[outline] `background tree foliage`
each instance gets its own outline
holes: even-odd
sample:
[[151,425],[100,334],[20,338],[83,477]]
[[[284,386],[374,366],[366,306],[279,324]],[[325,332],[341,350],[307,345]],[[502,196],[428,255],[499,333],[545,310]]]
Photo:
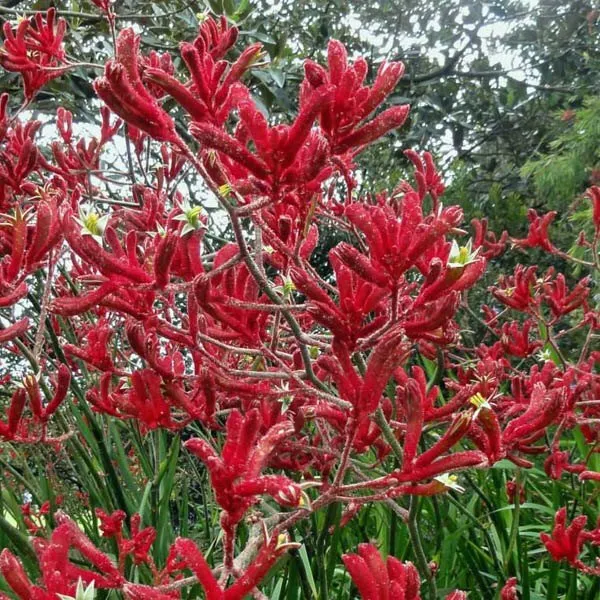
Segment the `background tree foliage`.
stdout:
[[[536,195],[534,206],[552,208],[571,199],[588,185],[596,160],[598,108],[590,99],[597,93],[600,50],[598,39],[598,11],[594,2],[551,0],[451,0],[447,2],[402,0],[359,1],[337,0],[288,1],[284,0],[165,0],[151,3],[139,0],[116,0],[120,26],[133,23],[141,30],[144,47],[161,52],[174,50],[180,40],[192,37],[202,16],[209,12],[225,14],[240,25],[244,36],[264,43],[269,63],[253,69],[254,91],[272,117],[284,120],[296,110],[293,100],[302,73],[302,57],[322,58],[329,37],[340,39],[356,54],[364,54],[374,67],[384,59],[403,60],[407,71],[390,102],[412,104],[410,123],[398,133],[396,143],[372,148],[361,159],[367,174],[361,182],[362,191],[373,192],[374,181],[381,187],[392,187],[404,174],[405,160],[402,153],[405,148],[428,149],[444,162],[451,183],[448,201],[460,201],[469,216],[488,216],[494,229],[506,228],[515,235],[523,220],[526,202]],[[90,1],[6,0],[0,2],[0,18],[14,20],[18,15],[54,5],[69,19],[71,52],[78,59],[101,64],[113,51],[107,27]],[[74,73],[54,81],[34,102],[34,111],[53,114],[58,93],[68,108],[95,119],[88,79]],[[13,74],[2,73],[0,87],[14,91],[17,103],[18,80]],[[577,140],[561,139],[570,132]]]

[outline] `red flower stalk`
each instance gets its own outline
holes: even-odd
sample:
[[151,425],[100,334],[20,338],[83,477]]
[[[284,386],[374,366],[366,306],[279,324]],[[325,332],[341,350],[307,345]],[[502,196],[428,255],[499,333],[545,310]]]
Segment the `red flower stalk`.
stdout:
[[504,586],[502,587],[500,595],[500,600],[518,600],[518,596],[516,587],[517,585],[517,577],[510,577],[506,582]]
[[41,12],[28,19],[23,19],[14,31],[10,23],[6,22],[3,28],[5,38],[3,47],[0,52],[0,65],[8,71],[19,72],[23,78],[26,101],[30,101],[41,87],[53,79],[61,75],[64,69],[57,68],[64,64],[65,56],[63,40],[66,29],[66,21],[61,18],[56,21],[56,9],[52,7],[47,11],[45,19]]
[[540,340],[530,341],[530,332],[534,322],[528,318],[523,324],[522,329],[519,328],[519,323],[515,321],[503,324],[501,342],[504,349],[507,353],[517,357],[524,358],[531,355],[543,344]]
[[544,299],[550,307],[556,318],[563,316],[582,306],[589,294],[590,290],[589,285],[590,281],[590,277],[585,277],[578,281],[573,290],[569,292],[564,275],[560,273],[555,280],[545,283],[543,287],[544,295]]
[[285,476],[267,477],[259,475],[272,451],[295,430],[292,423],[283,421],[271,428],[259,440],[260,417],[257,409],[252,409],[244,417],[237,409],[231,413],[227,422],[227,439],[220,457],[205,440],[197,438],[188,440],[184,446],[204,462],[209,472],[217,501],[226,513],[229,526],[235,526],[241,519],[249,507],[258,500],[257,495],[265,493],[271,495],[279,504],[297,507],[301,499],[300,488]]
[[596,236],[600,236],[600,187],[597,186],[593,186],[586,190],[586,194],[585,194],[592,204],[592,219],[596,233]]
[[527,238],[519,240],[513,238],[514,245],[519,248],[531,248],[538,247],[549,252],[554,252],[556,249],[550,241],[548,234],[548,228],[557,215],[556,211],[551,211],[540,217],[534,209],[528,209],[529,230]]
[[535,307],[538,302],[537,298],[531,294],[536,283],[536,279],[535,275],[536,267],[533,266],[526,268],[521,265],[517,265],[513,276],[506,277],[500,276],[498,286],[493,286],[490,288],[495,298],[507,306],[519,311],[526,312],[530,312]]
[[12,340],[25,334],[29,328],[29,319],[26,317],[5,328],[0,329],[0,344],[8,342]]
[[409,562],[403,563],[394,557],[390,556],[384,561],[375,546],[371,544],[358,544],[358,554],[346,554],[342,556],[345,565],[363,600],[420,600],[420,579],[416,568]]
[[139,73],[139,51],[140,39],[130,27],[120,31],[117,41],[117,57],[116,61],[111,60],[106,64],[104,77],[97,79],[94,83],[94,87],[99,97],[105,102],[107,106],[127,123],[143,131],[155,139],[179,144],[180,140],[175,130],[175,126],[173,121],[143,85]]
[[545,533],[540,534],[541,540],[552,557],[556,561],[566,560],[572,566],[585,573],[600,576],[600,566],[593,568],[588,566],[579,558],[586,542],[590,541],[595,545],[600,545],[600,528],[591,531],[584,529],[588,519],[584,514],[574,518],[570,525],[566,526],[567,510],[565,506],[556,512],[554,526],[551,536]]
[[481,219],[472,219],[471,224],[475,232],[473,247],[480,250],[480,255],[488,260],[498,256],[504,252],[508,236],[507,232],[503,231],[499,239],[497,239],[496,234],[488,230],[488,222],[486,218]]

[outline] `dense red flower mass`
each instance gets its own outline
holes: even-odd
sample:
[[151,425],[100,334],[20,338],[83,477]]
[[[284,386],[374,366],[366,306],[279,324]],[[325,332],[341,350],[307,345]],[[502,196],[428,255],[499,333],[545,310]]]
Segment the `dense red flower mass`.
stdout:
[[[26,514],[41,575],[33,581],[10,549],[0,555],[0,572],[19,600],[56,600],[58,594],[74,595],[79,584],[118,590],[132,600],[181,599],[181,588],[199,583],[208,600],[240,600],[258,589],[275,563],[298,544],[291,535],[295,525],[323,508],[342,503],[344,524],[370,502],[390,502],[401,512],[397,499],[461,491],[458,478],[465,469],[487,469],[504,459],[525,470],[540,457],[550,478],[577,473],[584,482],[600,478],[587,463],[599,444],[599,357],[591,342],[600,320],[591,298],[592,277],[570,281],[564,274],[518,265],[490,288],[490,305],[471,311],[467,293],[483,278],[488,262],[503,253],[509,234],[494,235],[485,220],[473,221],[474,239],[466,237],[461,207],[443,204],[445,186],[429,152],[404,151],[412,174],[389,193],[358,195],[355,158],[369,145],[405,124],[409,106],[383,107],[405,70],[400,62],[383,63],[369,84],[365,59],[350,61],[344,45],[332,39],[325,66],[306,60],[297,114],[293,122],[272,124],[254,100],[244,77],[263,56],[260,43],[250,45],[231,61],[226,58],[238,40],[237,28],[210,18],[203,22],[195,39],[180,45],[180,57],[143,51],[140,38],[131,27],[117,33],[115,54],[93,86],[103,105],[97,137],[75,139],[72,114],[61,107],[57,113],[57,139],[44,152],[38,147],[40,123],[10,116],[6,94],[0,103],[0,350],[23,359],[28,375],[2,381],[10,392],[0,415],[0,440],[16,444],[81,445],[97,414],[138,441],[163,429],[191,455],[190,462],[206,472],[221,515],[222,561],[215,569],[190,539],[166,540],[126,504],[93,513],[113,553],[104,552],[63,512],[56,513],[50,537]],[[26,100],[65,69],[65,22],[53,10],[5,27],[0,64],[23,75]],[[435,593],[435,568],[383,558],[372,544],[342,558],[363,599],[418,599],[421,579]],[[585,544],[600,544],[599,530],[585,530],[585,516],[566,526],[566,510],[560,510],[552,534],[540,538],[552,557],[587,573],[598,573],[579,559]],[[144,172],[125,183],[128,198],[113,198],[103,176],[102,150],[125,137]],[[528,236],[513,244],[558,253],[547,233],[556,214],[530,211]],[[324,227],[333,224],[345,237],[328,249],[325,266],[315,259]],[[201,205],[208,196],[219,201],[219,217],[228,222],[227,240],[211,233],[212,216]],[[578,458],[560,441],[576,427],[595,449]],[[87,410],[76,431],[60,429],[65,404],[77,402]],[[600,237],[600,190],[588,190],[595,238],[588,246],[597,254]],[[576,362],[567,361],[561,349],[564,337],[574,332],[586,338]],[[197,195],[182,191],[181,179],[190,172],[204,183]],[[484,333],[477,342],[464,321],[473,315]],[[93,2],[115,28],[111,2]],[[129,563],[141,568],[146,583],[128,579]],[[516,599],[516,581],[507,580],[501,598]],[[39,320],[28,317],[40,285]],[[577,263],[593,272],[597,259]],[[102,468],[111,476],[112,463],[106,456]],[[466,592],[454,591],[447,598],[461,600]]]

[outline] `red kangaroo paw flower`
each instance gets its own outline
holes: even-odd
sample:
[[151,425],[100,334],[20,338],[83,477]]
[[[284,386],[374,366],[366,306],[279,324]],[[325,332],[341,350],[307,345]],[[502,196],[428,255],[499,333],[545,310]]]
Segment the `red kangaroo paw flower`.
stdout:
[[14,339],[24,334],[28,330],[29,326],[29,319],[26,317],[13,324],[0,330],[0,344],[5,343]]
[[286,534],[281,534],[272,538],[264,543],[255,558],[245,571],[224,594],[224,600],[243,600],[249,592],[261,582],[277,560],[289,549],[298,548],[300,544],[290,542]]
[[5,22],[3,29],[4,33],[4,44],[0,52],[0,65],[7,70],[20,73],[24,83],[25,98],[30,101],[41,87],[53,79],[61,75],[63,70],[59,68],[64,62],[65,56],[63,41],[66,30],[66,22],[63,18],[56,20],[56,9],[52,7],[47,11],[45,19],[41,12],[27,19],[23,19],[14,32],[10,22]]
[[515,246],[521,248],[529,248],[538,247],[552,253],[555,249],[548,237],[548,228],[557,215],[557,211],[552,211],[540,217],[534,209],[528,209],[529,230],[527,238],[523,239],[512,239]]
[[598,236],[600,233],[600,187],[594,186],[587,189],[585,195],[589,198],[592,204],[592,217],[593,223]]
[[567,560],[573,566],[579,565],[579,556],[583,548],[585,540],[585,535],[583,534],[587,520],[586,515],[581,515],[575,518],[568,527],[566,524],[567,510],[565,506],[555,513],[555,522],[551,537],[545,533],[540,533],[540,538],[544,545],[555,561]]
[[41,420],[42,416],[42,404],[39,385],[37,379],[31,375],[24,378],[23,385],[29,397],[29,403],[33,414],[36,420]]
[[565,315],[582,306],[590,292],[589,284],[590,282],[590,277],[584,277],[579,281],[571,292],[569,292],[564,275],[560,273],[555,280],[544,284],[543,288],[544,292],[544,299],[550,307],[553,313],[557,318]]
[[126,122],[143,131],[155,139],[162,141],[169,141],[177,144],[179,140],[173,121],[143,85],[139,73],[139,51],[140,39],[130,27],[120,31],[117,41],[117,62],[109,61],[106,66],[104,76],[94,82],[94,87],[98,95],[107,105],[114,112]]
[[173,600],[177,598],[177,596],[173,596],[173,593],[164,593],[155,589],[154,587],[138,584],[127,583],[123,588],[123,592],[127,600]]
[[394,557],[388,557],[385,563],[381,557],[378,550],[371,544],[360,544],[358,548],[359,554],[344,554],[342,558],[347,569],[363,600],[419,600],[420,579],[416,568],[409,562],[403,563]]
[[524,413],[520,416],[510,421],[503,431],[502,438],[504,444],[509,446],[536,432],[542,431],[556,419],[560,413],[562,406],[562,399],[560,390],[553,390],[547,391],[543,383],[539,382],[534,385],[529,405]]
[[53,396],[45,407],[42,416],[43,420],[48,420],[57,410],[64,400],[68,391],[71,380],[71,373],[67,366],[62,363],[59,367],[57,376],[56,385]]
[[61,237],[60,224],[57,210],[55,205],[50,202],[42,201],[38,203],[36,211],[36,222],[33,237],[30,245],[28,246],[25,259],[25,265],[27,269],[31,269],[35,264],[43,259],[50,249],[58,243]]
[[194,121],[202,121],[208,115],[208,109],[202,100],[194,96],[187,87],[172,76],[161,69],[155,68],[146,68],[144,71],[144,80],[159,86],[163,90],[172,97],[187,111]]
[[0,572],[14,593],[18,596],[20,600],[31,600],[34,596],[34,586],[29,580],[25,571],[21,563],[8,549],[4,549],[0,555]]
[[27,223],[25,217],[18,208],[16,214],[13,220],[12,231],[12,248],[10,261],[4,271],[4,276],[7,281],[12,281],[16,278],[20,271],[24,260],[27,237]]
[[[16,288],[5,295],[0,296],[0,308],[4,308],[10,306],[14,304],[24,297],[28,293],[28,288],[27,283],[23,282]],[[2,335],[2,330],[0,330],[0,335]]]
[[502,588],[500,595],[500,600],[518,600],[518,596],[516,587],[517,583],[517,577],[510,577],[506,582]]
[[379,106],[383,103],[383,102],[394,89],[404,73],[405,69],[403,64],[398,62],[391,62],[383,61],[378,70],[374,83],[369,92],[367,99],[360,108],[360,112],[363,118],[368,116]]
[[196,139],[209,148],[213,148],[225,154],[250,171],[260,179],[264,179],[268,177],[269,171],[267,165],[260,159],[255,156],[244,146],[239,141],[225,133],[210,123],[192,123],[190,126],[190,132]]
[[355,148],[370,144],[392,130],[401,127],[407,119],[410,109],[410,105],[402,105],[387,109],[370,122],[341,139],[335,147],[335,153],[342,153],[351,148]]
[[417,457],[415,461],[415,468],[418,469],[431,463],[445,452],[451,449],[467,432],[471,423],[471,416],[468,412],[457,415],[441,438],[428,449]]
[[189,567],[196,576],[202,586],[206,596],[206,600],[221,600],[223,597],[223,592],[212,574],[211,569],[193,541],[185,538],[178,538],[175,542],[173,546],[174,551],[181,557],[185,565]]
[[26,396],[25,389],[17,389],[13,394],[9,407],[8,412],[7,424],[9,436],[12,437],[16,434],[18,426],[20,422],[25,404]]
[[81,314],[97,306],[101,301],[118,288],[116,284],[112,282],[106,282],[95,290],[81,296],[55,298],[51,305],[51,310],[53,313],[65,316],[71,316]]
[[178,243],[178,235],[169,232],[163,237],[162,237],[157,245],[154,262],[154,271],[156,286],[160,289],[164,289],[169,282],[170,269]]

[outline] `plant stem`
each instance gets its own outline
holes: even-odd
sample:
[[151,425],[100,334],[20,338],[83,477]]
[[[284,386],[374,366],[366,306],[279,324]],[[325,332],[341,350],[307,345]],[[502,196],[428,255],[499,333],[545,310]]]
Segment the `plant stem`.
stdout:
[[416,496],[410,496],[409,513],[407,523],[408,530],[415,558],[416,566],[422,579],[426,582],[427,586],[426,595],[431,600],[436,600],[437,596],[437,589],[434,577],[429,565],[423,546],[418,525],[418,520],[420,508],[419,498]]

